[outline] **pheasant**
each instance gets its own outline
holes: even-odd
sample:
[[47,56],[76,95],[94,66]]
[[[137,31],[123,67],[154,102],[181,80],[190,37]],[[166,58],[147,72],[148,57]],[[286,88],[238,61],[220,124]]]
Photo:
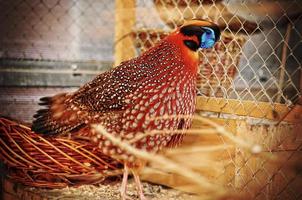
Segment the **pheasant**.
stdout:
[[[46,109],[42,109],[37,112],[32,127],[33,131],[52,137],[64,134],[77,134],[90,135],[92,142],[96,143],[103,153],[111,157],[122,161],[124,165],[124,171],[121,192],[122,199],[126,199],[126,187],[129,168],[131,170],[138,188],[140,198],[145,199],[136,169],[141,165],[140,161],[133,156],[114,145],[103,136],[95,133],[92,124],[100,124],[112,135],[119,138],[123,141],[128,141],[135,138],[137,134],[155,130],[169,130],[170,133],[174,130],[184,130],[191,127],[191,118],[179,118],[175,117],[160,119],[155,117],[167,115],[168,116],[182,115],[191,116],[195,112],[196,96],[196,81],[199,61],[198,48],[212,48],[220,36],[219,28],[211,22],[200,20],[192,20],[183,25],[138,57],[122,62],[119,66],[101,74],[75,92],[59,94],[52,97],[43,97],[40,104],[46,106]],[[150,135],[142,138],[134,143],[134,147],[150,152],[156,152],[164,147],[170,147],[177,146],[182,140],[183,134],[169,134]]]

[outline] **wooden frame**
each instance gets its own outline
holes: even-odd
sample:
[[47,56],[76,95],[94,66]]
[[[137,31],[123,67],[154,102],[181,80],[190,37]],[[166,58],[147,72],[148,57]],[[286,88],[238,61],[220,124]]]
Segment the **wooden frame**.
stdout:
[[196,108],[200,111],[205,111],[218,113],[223,114],[230,114],[238,116],[243,116],[250,117],[259,118],[277,121],[284,121],[294,123],[302,122],[302,106],[298,104],[292,106],[288,106],[284,104],[276,103],[261,102],[257,102],[245,100],[227,99],[211,97],[197,97],[197,103]]
[[123,61],[127,60],[134,57],[135,55],[135,49],[132,36],[131,34],[132,32],[132,28],[134,27],[135,23],[136,1],[134,0],[116,0],[115,3],[115,42],[114,51],[115,59],[114,66],[118,65]]

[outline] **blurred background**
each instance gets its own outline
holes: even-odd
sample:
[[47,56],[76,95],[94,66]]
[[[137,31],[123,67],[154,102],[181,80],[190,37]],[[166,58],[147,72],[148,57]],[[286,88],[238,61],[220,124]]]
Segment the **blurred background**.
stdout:
[[[233,146],[209,156],[216,161],[215,170],[212,165],[205,169],[198,165],[198,169],[216,182],[234,189],[239,193],[247,193],[254,199],[302,199],[301,183],[302,111],[301,105],[302,71],[302,1],[298,0],[289,1],[285,0],[268,1],[262,0],[92,0],[16,0],[12,1],[0,0],[0,114],[31,123],[33,114],[39,108],[38,101],[40,97],[68,91],[73,91],[100,73],[110,69],[123,61],[139,55],[188,19],[207,19],[217,23],[222,31],[221,39],[214,48],[200,51],[200,69],[198,84],[197,114],[207,116],[236,135],[261,145],[264,153],[268,157],[257,157],[248,150]],[[230,142],[220,135],[210,136],[187,137],[184,142],[190,147],[194,142],[198,145],[225,145]],[[206,156],[195,153],[190,156],[177,154],[176,160],[195,161]],[[147,174],[144,179],[150,181],[165,184],[157,180],[154,174]],[[194,123],[194,128],[209,128],[202,124]],[[165,185],[173,186],[175,181],[167,181]],[[267,155],[278,159],[271,162]],[[169,179],[169,173],[166,180],[175,180],[175,176]]]

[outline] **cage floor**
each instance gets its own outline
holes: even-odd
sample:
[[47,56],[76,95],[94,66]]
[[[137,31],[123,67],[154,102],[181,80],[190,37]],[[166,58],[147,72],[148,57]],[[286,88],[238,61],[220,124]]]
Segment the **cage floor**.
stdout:
[[[105,185],[85,185],[77,187],[69,187],[61,189],[42,189],[30,187],[19,186],[17,199],[23,199],[24,195],[18,196],[22,193],[26,193],[26,198],[29,199],[57,200],[69,200],[73,199],[80,200],[99,200],[103,199],[110,200],[115,200],[120,199],[120,194],[119,190],[121,182],[116,182]],[[181,191],[165,187],[166,186],[157,185],[145,182],[143,182],[144,194],[148,200],[181,200],[192,199],[193,195],[181,192]],[[133,179],[129,179],[127,187],[127,194],[129,198],[135,200],[139,198],[136,191],[136,187]],[[35,198],[31,198],[31,196]]]

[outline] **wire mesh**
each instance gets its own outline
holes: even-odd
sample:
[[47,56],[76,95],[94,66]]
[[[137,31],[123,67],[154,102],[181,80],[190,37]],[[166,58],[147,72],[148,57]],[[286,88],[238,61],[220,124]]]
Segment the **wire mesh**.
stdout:
[[[199,90],[203,96],[212,97],[213,101],[203,101],[211,107],[215,107],[215,103],[220,104],[222,98],[224,103],[221,109],[230,104],[230,115],[219,117],[238,118],[235,113],[240,113],[249,116],[257,109],[259,117],[267,117],[271,111],[277,110],[275,102],[284,104],[290,109],[301,96],[301,39],[301,3],[294,1],[288,4],[283,2],[274,2],[268,3],[259,1],[253,6],[247,1],[238,2],[234,1],[213,2],[203,1],[165,1],[155,0],[156,9],[160,17],[169,27],[174,28],[182,23],[185,19],[198,18],[209,19],[219,24],[223,31],[221,42],[216,45],[214,50],[201,51]],[[264,152],[280,161],[272,163],[270,159],[259,158],[249,152],[238,147],[234,150],[226,150],[230,159],[220,160],[224,168],[219,175],[215,176],[215,180],[224,182],[226,186],[241,194],[246,195],[251,199],[301,199],[302,195],[299,188],[301,181],[301,172],[297,169],[290,172],[293,162],[297,164],[301,150],[301,140],[297,136],[300,130],[292,131],[292,127],[287,129],[280,125],[275,126],[273,122],[268,123],[264,120],[254,120],[251,125],[243,124],[234,132],[248,141],[252,140],[264,147]],[[141,49],[152,46],[150,41],[157,41],[164,33],[157,31],[158,35],[150,27],[146,27],[141,17],[137,24],[139,30],[149,34],[136,38]],[[269,109],[263,109],[261,102],[268,102]],[[220,140],[220,144],[229,144],[222,136]],[[232,129],[232,124],[223,124],[227,128]],[[155,25],[155,30],[160,29],[166,30]],[[200,112],[199,115],[209,115],[204,112]],[[273,7],[276,11],[272,12],[269,6]],[[258,12],[261,7],[263,14]],[[250,104],[245,104],[248,99]]]
[[[257,116],[265,118],[270,114],[266,109],[262,109],[262,102],[267,102],[271,111],[276,109],[276,103],[281,103],[290,108],[301,98],[302,68],[302,6],[300,0],[286,1],[279,1],[199,0],[136,0],[135,15],[135,24],[132,35],[137,55],[149,48],[175,28],[180,25],[187,19],[208,19],[218,24],[223,32],[220,42],[211,50],[201,50],[200,55],[200,76],[198,82],[198,90],[202,96],[212,98],[214,103],[223,99],[226,105],[231,105],[231,117],[237,117],[235,113],[242,112],[248,116],[256,109],[261,113]],[[78,1],[70,0],[20,0],[10,1],[0,0],[0,25],[5,28],[0,28],[0,59],[16,59],[20,61],[30,60],[43,61],[114,61],[113,47],[124,38],[114,38],[115,24],[115,1],[105,0],[101,1],[95,0]],[[298,199],[302,196],[296,187],[301,172],[294,173],[289,175],[287,171],[287,164],[291,162],[301,150],[301,136],[295,135],[286,136],[287,129],[281,124],[267,131],[258,129],[251,125],[249,130],[239,125],[238,134],[248,140],[254,139],[256,143],[262,144],[268,154],[275,155],[277,151],[283,157],[283,161],[273,166],[268,160],[261,160],[239,148],[235,150],[236,158],[233,157],[233,152],[228,152],[231,161],[225,165],[225,173],[230,168],[235,171],[233,175],[227,178],[227,185],[240,192],[246,192],[257,199],[264,199],[271,195],[276,199]],[[275,182],[284,183],[273,190]],[[268,124],[264,119],[260,122]],[[222,143],[228,143],[221,138]],[[245,106],[248,100],[250,105]],[[255,119],[252,123],[258,123]],[[220,176],[226,176],[223,172]],[[204,115],[204,111],[199,114]]]
[[[165,35],[163,34],[180,25],[187,19],[198,18],[209,19],[219,24],[224,33],[220,42],[216,46],[214,50],[201,51],[201,70],[199,84],[200,92],[206,96],[241,100],[264,101],[272,104],[276,102],[284,103],[291,105],[301,97],[301,56],[300,52],[302,48],[301,31],[302,27],[301,4],[297,1],[285,2],[281,1],[271,2],[260,1],[254,4],[249,1],[238,2],[234,0],[230,1],[173,0],[169,1],[161,0],[137,0],[135,33],[139,32],[142,34],[135,34],[136,47],[141,47],[137,54],[153,45]],[[98,1],[94,0],[84,1],[58,0],[54,1],[46,0],[41,1],[24,0],[12,1],[14,2],[1,1],[0,24],[4,28],[0,30],[0,54],[2,59],[9,58],[21,60],[32,59],[36,60],[103,61],[113,61],[114,57],[113,47],[114,43],[114,34],[115,17],[113,11],[116,4],[112,1]]]
[[[301,77],[301,56],[299,53],[301,49],[301,9],[302,5],[297,1],[286,2],[280,1],[273,2],[259,1],[255,3],[248,1],[197,1],[191,0],[173,1],[154,0],[155,9],[158,15],[165,24],[172,29],[182,24],[184,20],[194,18],[209,19],[219,24],[224,33],[222,37],[221,42],[217,44],[214,50],[210,50],[201,51],[201,75],[199,84],[200,90],[205,96],[216,97],[222,97],[226,99],[251,100],[256,102],[261,101],[272,103],[285,103],[290,105],[298,100],[301,95],[300,81]],[[150,18],[154,20],[153,16],[147,19],[144,18],[150,14],[150,9],[148,14],[138,18],[137,24],[138,30],[153,31],[148,29],[153,28],[157,29],[162,27],[161,23],[154,23],[150,25]],[[160,38],[151,33],[152,37],[148,36],[141,38],[137,37],[136,40],[141,44],[138,46],[148,47]],[[139,1],[141,5],[148,6],[150,1]]]
[[0,54],[2,58],[9,58],[23,60],[27,59],[42,60],[86,61],[95,60],[112,61],[113,57],[113,51],[114,13],[114,1],[98,1],[92,0],[84,1],[62,0],[26,0],[8,1],[0,0],[0,21],[1,27],[6,27],[0,30]]
[[[252,199],[300,199],[302,195],[298,188],[301,181],[301,175],[299,170],[290,171],[292,165],[297,164],[296,160],[301,149],[301,140],[297,137],[300,128],[294,131],[295,127],[276,123],[260,118],[268,118],[274,111],[278,112],[277,103],[281,103],[290,110],[301,97],[302,62],[301,55],[302,39],[301,35],[302,27],[302,4],[298,1],[240,1],[232,0],[228,1],[176,0],[153,0],[154,6],[148,0],[139,0],[137,4],[137,11],[136,26],[134,30],[134,44],[137,48],[137,54],[151,47],[171,30],[182,24],[185,20],[194,18],[201,19],[208,19],[218,24],[222,30],[222,37],[213,50],[201,50],[200,55],[200,76],[198,82],[198,90],[202,96],[211,98],[212,101],[202,102],[209,105],[207,109],[223,102],[221,109],[229,105],[228,115],[221,114],[220,117],[229,119],[238,118],[238,114],[248,116],[252,116],[256,109],[258,119],[249,119],[248,123],[238,122],[236,133],[248,141],[252,141],[263,146],[265,154],[274,157],[277,161],[266,158],[260,158],[238,147],[234,150],[226,150],[230,158],[226,161],[221,161],[224,166],[223,172],[214,179],[222,181],[229,187],[241,194],[246,194]],[[226,144],[229,143],[222,136],[219,143]],[[234,125],[224,124],[227,129],[232,129]],[[200,115],[209,115],[209,113],[202,111]],[[263,105],[268,108],[263,110]]]

